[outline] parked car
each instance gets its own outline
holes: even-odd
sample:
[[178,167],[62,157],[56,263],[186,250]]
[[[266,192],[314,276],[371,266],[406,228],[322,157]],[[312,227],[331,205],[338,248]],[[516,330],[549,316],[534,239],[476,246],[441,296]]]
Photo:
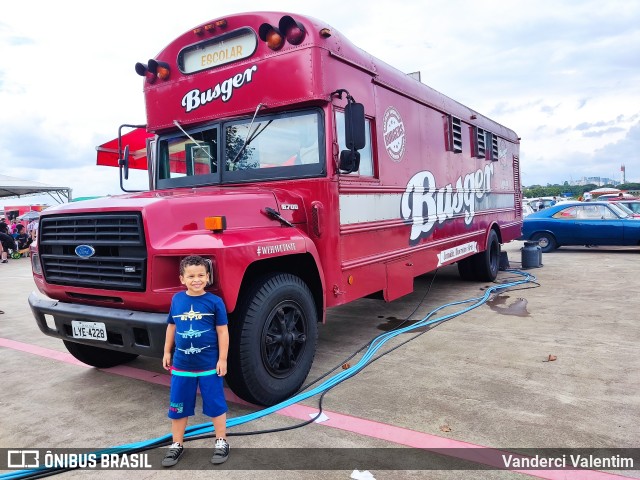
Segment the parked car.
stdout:
[[609,245],[636,246],[640,245],[640,218],[634,218],[628,211],[617,206],[617,202],[563,202],[556,205],[531,214],[524,218],[522,240],[528,240],[537,241],[543,252],[549,252],[563,245]]
[[623,210],[631,216],[640,218],[640,212],[635,211],[631,209],[629,205],[626,204],[626,202],[620,201],[615,202],[615,203],[617,207]]
[[616,202],[617,205],[623,205],[628,208],[632,211],[637,214],[640,214],[640,199],[637,199],[633,200],[624,200]]
[[523,217],[525,217],[532,213],[534,213],[534,211],[532,207],[529,203],[523,203]]
[[595,199],[598,201],[614,201],[629,200],[636,199],[633,195],[625,193],[621,194],[607,194],[601,195]]
[[527,198],[523,200],[523,205],[526,204],[531,208],[533,212],[547,208],[554,205],[560,201],[561,201],[559,197],[537,197],[533,198]]

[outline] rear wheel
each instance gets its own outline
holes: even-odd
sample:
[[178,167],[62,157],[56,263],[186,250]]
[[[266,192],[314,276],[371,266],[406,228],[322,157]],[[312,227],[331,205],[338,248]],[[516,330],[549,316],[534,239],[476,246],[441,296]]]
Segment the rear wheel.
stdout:
[[82,344],[66,341],[62,341],[71,355],[82,362],[97,368],[109,368],[131,361],[139,355],[129,353],[116,351]]
[[315,303],[308,287],[299,277],[284,273],[278,273],[259,278],[243,297],[231,321],[229,364],[227,382],[233,391],[244,400],[261,405],[273,405],[288,398],[296,393],[308,374],[314,358],[317,340],[317,317]]
[[465,280],[486,281],[494,281],[497,276],[499,268],[500,250],[500,245],[497,234],[494,230],[491,230],[488,237],[486,250],[464,259],[458,262],[458,268],[460,276]]
[[535,234],[531,238],[532,241],[537,241],[539,246],[540,246],[543,253],[547,253],[552,251],[559,247],[555,238],[551,233],[545,232],[540,232]]

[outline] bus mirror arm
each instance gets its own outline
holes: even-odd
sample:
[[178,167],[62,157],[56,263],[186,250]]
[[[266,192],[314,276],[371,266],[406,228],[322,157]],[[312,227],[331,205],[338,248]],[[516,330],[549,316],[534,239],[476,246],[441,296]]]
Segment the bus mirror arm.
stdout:
[[122,158],[119,159],[119,165],[123,171],[123,175],[125,180],[128,180],[129,176],[129,145],[124,146],[124,152]]
[[124,180],[128,180],[129,176],[129,162],[130,156],[129,145],[125,146],[123,152],[122,145],[122,131],[123,127],[132,128],[145,128],[147,125],[142,125],[122,124],[118,130],[118,162],[121,191],[131,193],[138,192],[141,190],[129,190],[124,187]]

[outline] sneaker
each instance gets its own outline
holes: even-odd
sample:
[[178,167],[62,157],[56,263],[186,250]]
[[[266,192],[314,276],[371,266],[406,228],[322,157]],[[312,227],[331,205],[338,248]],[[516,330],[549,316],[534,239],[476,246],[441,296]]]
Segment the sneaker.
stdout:
[[174,442],[169,448],[162,462],[162,467],[169,467],[173,466],[178,463],[179,459],[180,459],[184,452],[184,448],[180,443]]
[[223,463],[227,460],[229,453],[230,448],[228,442],[222,438],[216,439],[214,453],[210,461],[213,464],[219,464]]

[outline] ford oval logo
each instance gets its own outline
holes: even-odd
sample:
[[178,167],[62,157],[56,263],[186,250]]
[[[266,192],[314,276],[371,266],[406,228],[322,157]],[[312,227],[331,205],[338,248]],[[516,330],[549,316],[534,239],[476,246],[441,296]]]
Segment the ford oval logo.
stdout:
[[94,255],[95,254],[95,250],[92,246],[88,245],[78,245],[75,249],[75,251],[76,255],[82,258],[88,258]]

